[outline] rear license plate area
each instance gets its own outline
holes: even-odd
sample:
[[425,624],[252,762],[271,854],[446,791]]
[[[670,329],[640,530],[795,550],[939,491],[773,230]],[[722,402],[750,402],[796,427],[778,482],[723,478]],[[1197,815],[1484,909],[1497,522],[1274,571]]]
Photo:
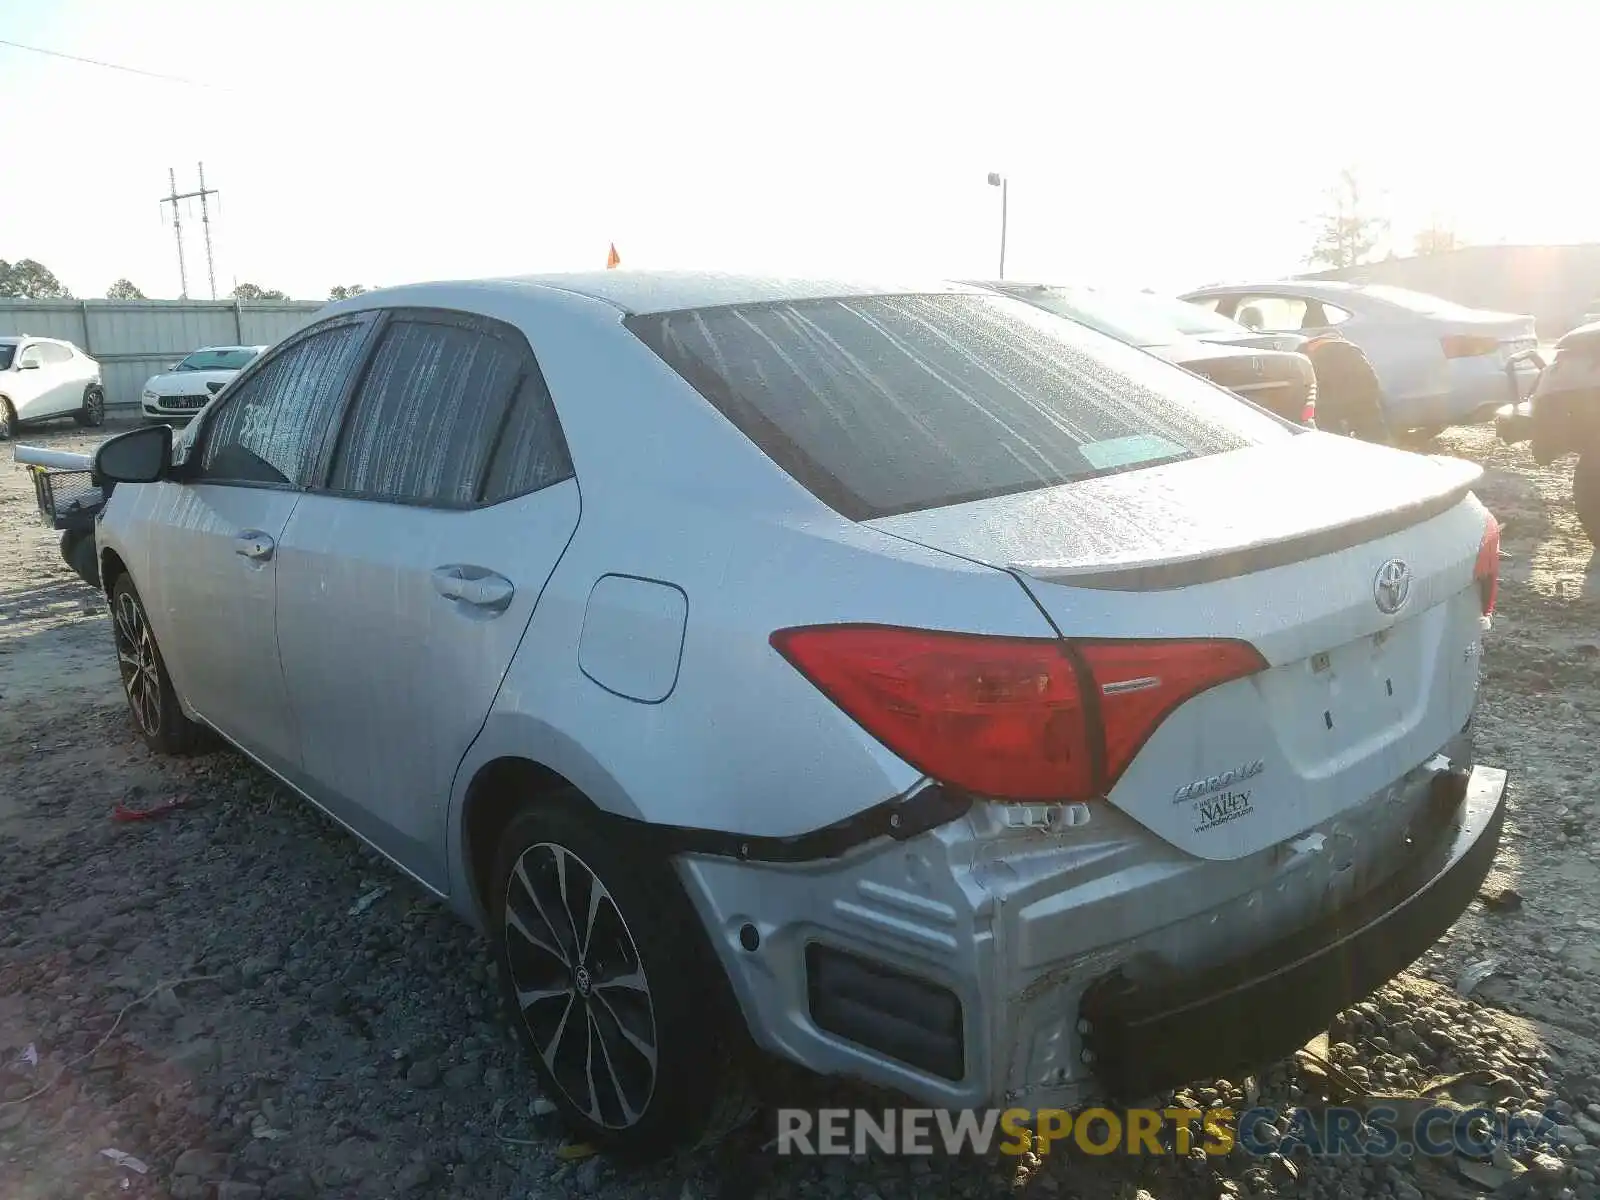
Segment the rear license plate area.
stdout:
[[1310,703],[1306,714],[1321,731],[1341,744],[1363,740],[1390,727],[1410,703],[1420,672],[1409,651],[1409,631],[1404,623],[1315,654],[1305,661],[1302,681]]

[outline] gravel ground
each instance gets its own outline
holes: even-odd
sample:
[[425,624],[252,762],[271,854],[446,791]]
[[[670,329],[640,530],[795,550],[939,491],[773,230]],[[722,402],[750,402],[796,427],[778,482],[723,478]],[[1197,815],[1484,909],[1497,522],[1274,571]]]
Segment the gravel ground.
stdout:
[[[1560,1114],[1551,1143],[1488,1163],[1245,1157],[1092,1158],[1060,1149],[1042,1158],[781,1160],[761,1149],[768,1134],[759,1117],[713,1146],[646,1170],[623,1168],[565,1145],[497,1012],[488,949],[439,905],[337,827],[228,751],[182,762],[153,759],[136,740],[116,682],[104,605],[59,562],[53,533],[37,525],[25,472],[0,468],[0,1198],[419,1196],[836,1197],[840,1200],[1017,1194],[1107,1200],[1242,1196],[1600,1196],[1600,931],[1596,823],[1588,763],[1600,710],[1600,642],[1590,548],[1570,513],[1570,464],[1545,470],[1476,429],[1448,433],[1437,448],[1482,462],[1490,471],[1480,494],[1506,525],[1501,610],[1486,653],[1487,687],[1479,718],[1481,761],[1510,769],[1512,815],[1498,868],[1481,899],[1415,968],[1335,1023],[1323,1060],[1304,1054],[1251,1080],[1198,1083],[1179,1100],[1244,1108],[1247,1099],[1288,1108],[1337,1096],[1429,1094]],[[759,1095],[817,1104],[837,1091],[765,1070]],[[112,808],[182,797],[188,805],[149,823],[115,823]],[[98,441],[69,426],[25,434],[27,442],[80,450]],[[1469,966],[1496,968],[1463,999],[1457,984]]]

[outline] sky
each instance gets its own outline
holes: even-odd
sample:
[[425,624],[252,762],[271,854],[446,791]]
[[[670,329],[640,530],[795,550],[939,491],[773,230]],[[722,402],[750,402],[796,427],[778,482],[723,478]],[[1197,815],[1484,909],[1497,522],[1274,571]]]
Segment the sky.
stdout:
[[[1594,156],[1560,150],[1575,123],[1593,124],[1592,57],[1600,6],[1479,0],[1245,4],[1231,0],[975,3],[567,0],[366,3],[352,0],[0,0],[0,39],[190,80],[164,81],[0,46],[0,126],[11,133],[0,171],[0,259],[38,258],[78,296],[95,297],[123,276],[154,298],[180,294],[167,172],[188,192],[205,162],[218,296],[244,281],[319,300],[334,286],[599,268],[614,242],[624,267],[678,267],[904,278],[993,278],[998,267],[1002,196],[987,174],[1008,178],[1006,277],[1180,290],[1214,281],[1301,271],[1327,191],[1343,166],[1358,166],[1404,254],[1414,231],[1440,216],[1472,243],[1600,241]],[[182,208],[189,295],[209,296],[199,204]]]

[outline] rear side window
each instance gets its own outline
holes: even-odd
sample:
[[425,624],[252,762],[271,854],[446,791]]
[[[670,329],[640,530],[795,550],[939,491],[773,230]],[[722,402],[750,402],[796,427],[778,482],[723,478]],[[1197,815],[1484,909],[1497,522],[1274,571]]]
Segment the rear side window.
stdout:
[[353,402],[332,466],[329,488],[345,494],[369,499],[459,507],[495,502],[570,475],[565,446],[538,369],[520,340],[490,332],[486,322],[446,315],[396,318],[387,328]]
[[568,450],[550,397],[541,374],[535,368],[523,378],[503,432],[492,456],[483,492],[483,503],[492,503],[539,489],[572,477],[573,471]]
[[344,324],[328,327],[284,348],[221,401],[213,421],[204,432],[202,472],[208,480],[285,484],[302,487],[309,483],[337,402],[343,395],[367,330],[363,324]]
[[1019,492],[1295,436],[1291,428],[1189,373],[1094,330],[1007,297],[957,294],[825,299],[680,311],[629,317],[629,327],[775,462],[841,515],[859,521]]

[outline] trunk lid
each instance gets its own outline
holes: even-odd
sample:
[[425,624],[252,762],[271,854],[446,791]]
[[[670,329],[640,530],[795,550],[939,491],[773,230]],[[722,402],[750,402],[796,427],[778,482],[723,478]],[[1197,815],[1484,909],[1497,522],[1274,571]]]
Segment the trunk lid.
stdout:
[[1199,374],[1292,422],[1300,423],[1315,382],[1315,374],[1309,360],[1300,355],[1261,348],[1194,342],[1161,349],[1163,356],[1193,372]]
[[[1473,465],[1311,432],[1281,444],[1111,475],[1026,494],[881,519],[871,525],[910,540],[1013,572],[1063,636],[1091,638],[1236,638],[1253,644],[1269,669],[1196,695],[1163,719],[1106,798],[1174,846],[1207,859],[1235,859],[1295,837],[1376,794],[1428,759],[1466,724],[1476,701],[1481,614],[1474,572],[1486,514],[1469,490],[1482,471]],[[1409,589],[1391,612],[1379,598],[1379,573],[1397,559],[1409,573]]]

